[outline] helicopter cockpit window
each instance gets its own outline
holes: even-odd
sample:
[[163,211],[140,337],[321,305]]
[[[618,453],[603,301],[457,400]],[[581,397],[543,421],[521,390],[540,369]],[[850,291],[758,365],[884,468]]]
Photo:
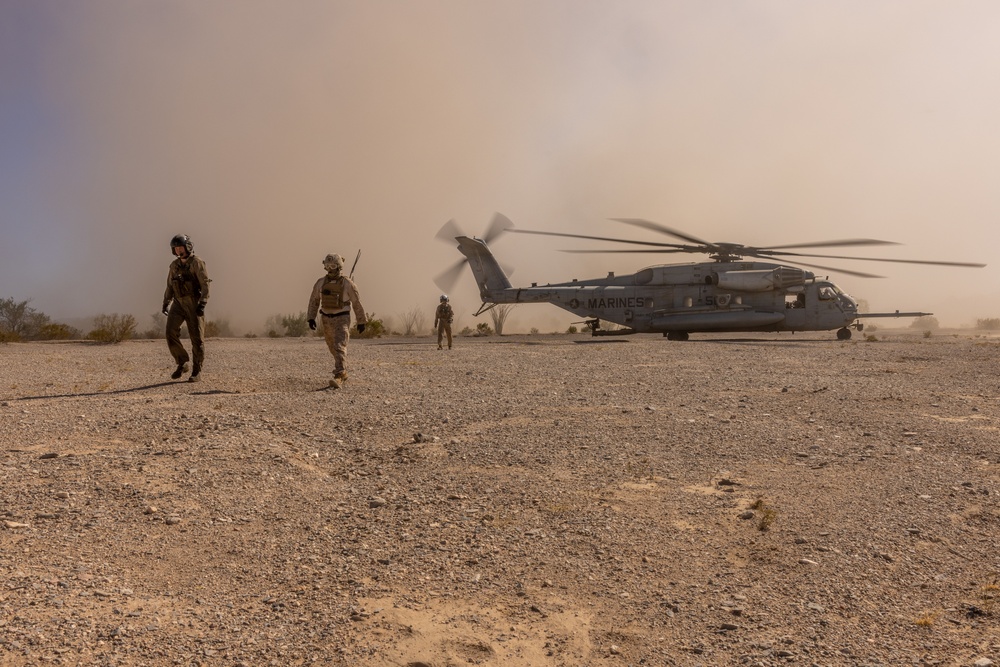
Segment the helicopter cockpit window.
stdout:
[[818,294],[820,300],[832,300],[836,299],[836,291],[830,286],[820,286]]

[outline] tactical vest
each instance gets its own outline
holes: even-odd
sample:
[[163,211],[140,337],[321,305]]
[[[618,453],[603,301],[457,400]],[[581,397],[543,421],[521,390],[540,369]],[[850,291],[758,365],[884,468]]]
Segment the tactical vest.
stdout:
[[324,312],[329,313],[334,313],[344,308],[350,302],[346,302],[343,297],[343,281],[342,276],[334,279],[327,278],[321,289],[321,305]]
[[201,294],[201,290],[196,277],[191,268],[191,262],[186,264],[178,263],[177,270],[173,278],[175,282],[175,294],[181,297],[192,297],[199,299]]

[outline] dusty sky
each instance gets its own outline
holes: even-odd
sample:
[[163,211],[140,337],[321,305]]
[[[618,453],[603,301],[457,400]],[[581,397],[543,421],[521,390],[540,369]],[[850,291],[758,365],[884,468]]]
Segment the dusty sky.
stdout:
[[[451,217],[470,234],[481,233],[497,210],[524,228],[662,240],[608,221],[615,216],[653,219],[707,239],[768,245],[862,236],[898,241],[905,246],[867,250],[870,256],[986,262],[986,269],[933,268],[830,260],[822,262],[887,275],[883,281],[829,274],[842,288],[879,310],[930,310],[947,326],[1000,315],[1000,265],[987,249],[1000,245],[1000,2],[980,1],[865,0],[861,1],[475,0],[242,0],[238,3],[208,0],[0,0],[0,296],[24,300],[57,319],[130,311],[145,328],[160,305],[173,234],[190,234],[213,279],[209,317],[229,319],[238,333],[260,327],[269,315],[302,311],[326,252],[363,253],[355,275],[367,310],[387,319],[424,306],[430,319],[439,291],[431,279],[461,256],[433,235]],[[678,256],[566,255],[556,250],[587,243],[508,234],[492,245],[518,285],[628,273]],[[521,306],[510,319],[512,329],[562,330],[575,318],[551,305]],[[474,326],[478,295],[469,272],[451,291],[460,326]]]

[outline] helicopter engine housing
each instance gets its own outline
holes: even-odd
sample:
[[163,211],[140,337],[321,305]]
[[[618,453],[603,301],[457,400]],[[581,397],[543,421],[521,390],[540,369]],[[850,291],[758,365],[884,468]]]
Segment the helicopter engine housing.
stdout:
[[742,270],[717,272],[712,274],[712,282],[720,288],[746,292],[762,292],[802,285],[814,276],[811,272],[793,267],[783,266],[768,270]]

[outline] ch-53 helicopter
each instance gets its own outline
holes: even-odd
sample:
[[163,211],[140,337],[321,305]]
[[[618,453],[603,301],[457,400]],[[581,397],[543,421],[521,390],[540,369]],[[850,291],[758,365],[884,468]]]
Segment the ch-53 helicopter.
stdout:
[[[924,312],[858,313],[858,302],[832,282],[800,267],[754,260],[779,256],[783,262],[868,278],[882,277],[873,274],[810,264],[794,258],[826,258],[980,268],[986,264],[938,261],[804,254],[788,250],[827,247],[897,245],[893,242],[862,238],[764,247],[707,241],[646,219],[618,219],[614,221],[682,240],[684,244],[518,229],[504,216],[497,213],[483,238],[464,236],[453,221],[448,221],[436,235],[441,240],[455,239],[464,258],[434,280],[445,292],[458,278],[466,262],[472,270],[483,302],[476,316],[500,304],[549,303],[582,317],[594,336],[660,332],[670,340],[688,340],[690,332],[792,332],[836,330],[838,340],[851,339],[851,328],[863,331],[862,318],[917,317],[932,315]],[[588,250],[565,250],[577,253],[691,253],[708,255],[712,261],[648,266],[632,274],[551,284],[514,287],[486,243],[504,232],[593,240],[638,245],[644,249]],[[619,327],[601,330],[601,321],[611,322]]]

